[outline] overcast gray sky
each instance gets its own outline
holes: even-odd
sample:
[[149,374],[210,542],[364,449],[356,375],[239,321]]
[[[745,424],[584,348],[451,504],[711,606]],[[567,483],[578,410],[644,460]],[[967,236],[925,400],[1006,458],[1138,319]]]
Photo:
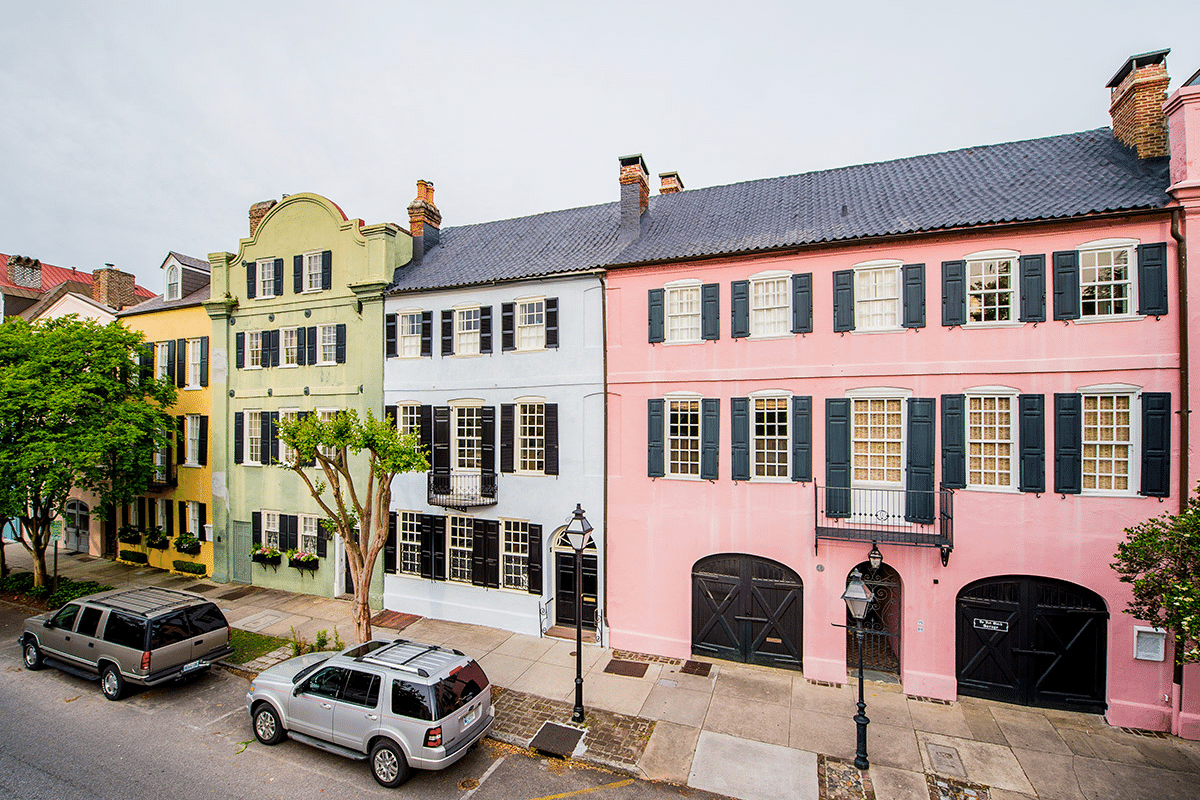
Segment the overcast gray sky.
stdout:
[[657,190],[657,173],[674,170],[693,188],[1108,126],[1108,81],[1129,55],[1170,47],[1171,92],[1200,67],[1200,2],[1193,0],[990,2],[771,2],[767,0],[419,2],[67,2],[0,0],[4,32],[0,58],[0,251],[88,271],[111,261],[161,292],[160,265],[169,249],[204,258],[212,251],[237,250],[253,202],[304,191],[323,193],[352,217],[405,224],[417,178],[433,180],[445,227],[616,200],[618,156],[642,152]]

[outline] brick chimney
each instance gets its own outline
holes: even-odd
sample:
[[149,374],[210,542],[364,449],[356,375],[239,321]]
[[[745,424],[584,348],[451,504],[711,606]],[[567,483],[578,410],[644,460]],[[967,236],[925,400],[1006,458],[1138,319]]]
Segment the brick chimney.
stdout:
[[112,264],[106,263],[105,268],[95,270],[93,274],[92,289],[92,295],[94,300],[117,310],[133,305],[136,301],[135,294],[135,276],[114,268]]
[[1137,151],[1139,159],[1169,156],[1166,118],[1162,110],[1169,81],[1165,61],[1169,48],[1130,57],[1106,85],[1111,91],[1110,111],[1113,131],[1118,140]]
[[250,236],[253,237],[260,223],[265,216],[278,202],[272,199],[255,203],[249,208],[249,228]]
[[14,255],[9,258],[7,269],[7,277],[14,284],[21,287],[36,289],[40,289],[42,283],[41,264],[40,260],[25,256]]
[[618,240],[625,245],[639,237],[641,230],[641,220],[648,207],[649,197],[648,169],[640,153],[619,158],[620,168],[620,220]]
[[659,173],[660,183],[660,194],[664,195],[681,192],[685,187],[678,172],[669,172]]
[[423,255],[437,245],[440,239],[440,226],[442,217],[434,202],[434,187],[431,181],[417,180],[417,196],[408,207],[410,222],[410,231],[413,241],[413,264],[419,264],[423,259]]

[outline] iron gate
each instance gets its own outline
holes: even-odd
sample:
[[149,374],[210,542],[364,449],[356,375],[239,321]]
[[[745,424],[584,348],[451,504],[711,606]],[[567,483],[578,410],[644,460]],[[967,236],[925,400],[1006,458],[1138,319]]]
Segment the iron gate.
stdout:
[[697,561],[693,569],[692,636],[692,652],[723,659],[796,669],[801,669],[802,657],[803,588],[799,576],[787,567],[771,560],[747,555],[731,554],[711,556]]
[[[864,582],[874,596],[863,621],[863,668],[900,675],[900,643],[901,583],[898,573],[885,563],[877,571],[872,571],[868,562],[858,566]],[[859,656],[858,649],[857,624],[847,613],[847,665],[857,665]]]

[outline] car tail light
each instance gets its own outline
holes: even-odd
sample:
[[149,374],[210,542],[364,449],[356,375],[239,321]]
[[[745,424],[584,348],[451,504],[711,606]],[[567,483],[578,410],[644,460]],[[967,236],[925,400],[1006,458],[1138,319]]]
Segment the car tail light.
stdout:
[[441,725],[427,730],[424,743],[425,747],[439,747],[442,743],[442,730]]
[[151,656],[151,651],[145,651],[142,656],[141,663],[141,669],[147,672],[150,670]]

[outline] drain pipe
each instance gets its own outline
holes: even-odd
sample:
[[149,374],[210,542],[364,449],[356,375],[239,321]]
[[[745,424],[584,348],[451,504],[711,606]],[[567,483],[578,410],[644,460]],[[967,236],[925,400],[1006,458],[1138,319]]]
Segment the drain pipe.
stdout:
[[1187,246],[1180,224],[1184,208],[1178,207],[1172,209],[1170,232],[1176,244],[1177,256],[1179,320],[1180,396],[1180,453],[1179,484],[1180,514],[1186,513],[1191,489],[1189,484],[1190,412],[1190,371],[1189,356]]

